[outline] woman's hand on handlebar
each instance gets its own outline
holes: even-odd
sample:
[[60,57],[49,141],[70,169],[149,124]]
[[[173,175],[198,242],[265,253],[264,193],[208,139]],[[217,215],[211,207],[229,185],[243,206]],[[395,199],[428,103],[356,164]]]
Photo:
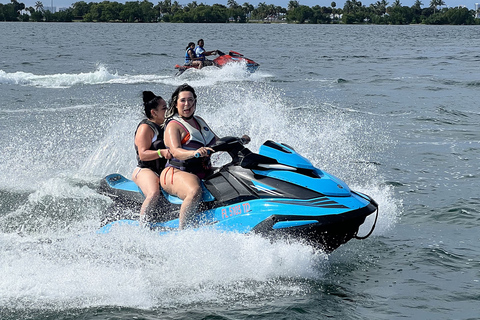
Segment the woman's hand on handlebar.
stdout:
[[214,152],[214,150],[212,148],[208,147],[202,147],[198,149],[194,152],[194,157],[196,158],[209,156],[210,154]]

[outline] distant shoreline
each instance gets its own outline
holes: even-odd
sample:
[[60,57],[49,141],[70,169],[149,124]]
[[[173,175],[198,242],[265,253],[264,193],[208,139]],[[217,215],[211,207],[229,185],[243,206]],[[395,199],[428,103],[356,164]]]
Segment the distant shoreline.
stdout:
[[121,3],[106,1],[97,3],[80,1],[75,3],[72,7],[56,12],[56,8],[44,7],[41,1],[37,1],[34,7],[27,7],[15,0],[10,3],[0,5],[0,21],[43,22],[101,22],[124,23],[239,23],[270,24],[350,24],[383,25],[408,25],[412,24],[439,25],[480,25],[480,10],[478,6],[473,10],[463,7],[447,8],[444,1],[432,1],[428,7],[422,7],[423,3],[419,0],[411,7],[401,5],[400,0],[396,0],[390,5],[385,1],[379,1],[367,7],[359,1],[348,0],[342,8],[336,8],[336,3],[332,1],[330,7],[316,5],[312,7],[305,6],[294,0],[289,2],[288,8],[260,3],[256,7],[247,2],[241,5],[234,0],[229,1],[228,6],[217,4],[212,5],[198,4],[196,0],[186,5],[181,5],[176,1],[160,1],[156,6],[147,0],[143,1]]

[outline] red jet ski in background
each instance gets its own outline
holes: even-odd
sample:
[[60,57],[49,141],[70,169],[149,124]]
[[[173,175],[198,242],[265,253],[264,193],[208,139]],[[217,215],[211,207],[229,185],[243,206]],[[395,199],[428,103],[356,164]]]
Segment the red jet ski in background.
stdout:
[[[244,57],[244,55],[234,51],[230,51],[226,54],[216,49],[218,56],[213,60],[214,66],[221,68],[227,64],[232,63],[246,63],[247,69],[251,73],[255,72],[258,68],[259,64],[250,59]],[[197,66],[188,66],[183,65],[183,66],[177,64],[174,68],[178,70],[175,76],[179,76],[188,69],[193,68],[199,69]]]

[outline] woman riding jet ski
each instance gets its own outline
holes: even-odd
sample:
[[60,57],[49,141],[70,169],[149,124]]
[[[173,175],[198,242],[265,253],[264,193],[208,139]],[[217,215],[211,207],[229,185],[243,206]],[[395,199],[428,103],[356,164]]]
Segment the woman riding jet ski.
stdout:
[[[213,51],[219,56],[211,61],[209,59],[210,64],[216,67],[221,68],[231,63],[240,63],[245,64],[248,72],[253,73],[259,68],[259,64],[252,60],[239,53],[234,51],[230,51],[226,54],[219,50]],[[196,59],[189,56],[189,58],[186,57],[186,62],[183,66],[176,64],[174,68],[178,70],[175,76],[179,76],[188,69],[192,68],[199,69],[207,65],[203,61],[201,65],[193,61]]]
[[[244,146],[250,139],[244,136],[243,138],[227,137],[220,139],[212,148],[215,152],[226,151],[233,158],[231,162],[216,169],[202,181],[202,207],[196,215],[196,228],[212,228],[216,230],[241,233],[255,233],[271,238],[286,238],[302,241],[329,253],[353,238],[364,239],[372,233],[378,216],[378,205],[373,199],[366,195],[352,190],[341,180],[313,166],[311,162],[299,154],[290,146],[272,141],[266,141],[260,148],[258,153],[254,153]],[[123,208],[133,209],[136,213],[143,200],[141,192],[133,182],[118,174],[111,174],[101,181],[100,192],[114,199],[113,215],[106,218],[104,225],[98,232],[109,233],[113,228],[123,225],[140,225],[132,216],[127,219],[119,216]],[[149,227],[162,233],[178,229],[178,210],[181,200],[165,193],[159,202],[155,219],[149,223]],[[375,220],[368,235],[360,237],[357,232],[367,217],[376,212]]]

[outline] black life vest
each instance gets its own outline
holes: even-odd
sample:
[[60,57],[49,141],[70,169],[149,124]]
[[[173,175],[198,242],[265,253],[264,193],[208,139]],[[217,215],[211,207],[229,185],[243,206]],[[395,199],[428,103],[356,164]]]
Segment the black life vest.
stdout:
[[[164,128],[153,122],[147,119],[143,119],[138,125],[134,135],[136,135],[139,126],[143,124],[147,124],[154,132],[154,136],[152,140],[152,143],[149,150],[153,150],[164,149],[166,148],[163,140]],[[138,152],[138,148],[135,144],[136,158],[137,156],[138,167],[143,168],[148,168],[157,173],[160,174],[163,169],[164,169],[167,162],[166,158],[160,158],[155,160],[147,161],[141,161]]]

